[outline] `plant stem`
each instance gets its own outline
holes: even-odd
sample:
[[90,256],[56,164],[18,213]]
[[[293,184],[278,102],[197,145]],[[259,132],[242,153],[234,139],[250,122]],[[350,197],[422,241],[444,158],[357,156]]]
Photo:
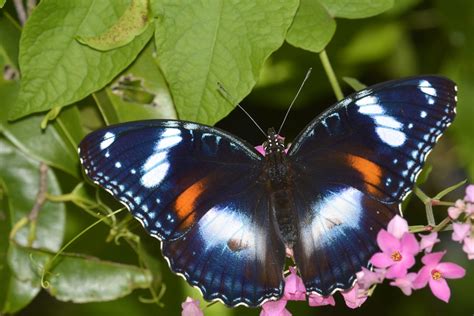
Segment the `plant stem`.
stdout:
[[335,95],[338,101],[342,100],[344,97],[341,89],[336,76],[328,58],[327,54],[325,50],[324,50],[319,53],[319,54],[323,67],[329,80]]

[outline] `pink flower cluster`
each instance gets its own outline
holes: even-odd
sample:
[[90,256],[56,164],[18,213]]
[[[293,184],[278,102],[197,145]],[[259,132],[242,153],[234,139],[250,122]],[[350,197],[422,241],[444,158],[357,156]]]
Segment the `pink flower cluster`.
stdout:
[[460,199],[456,201],[454,206],[448,208],[448,213],[453,222],[453,230],[452,239],[462,244],[463,244],[463,251],[467,253],[469,259],[474,260],[474,228],[473,224],[474,218],[474,185],[469,185],[466,189],[466,193],[463,200]]
[[[435,296],[443,301],[448,302],[450,297],[450,289],[447,283],[446,279],[455,279],[464,277],[466,271],[457,264],[448,262],[440,262],[446,252],[437,252],[431,253],[434,244],[438,242],[437,233],[433,232],[427,235],[421,235],[421,241],[419,242],[413,233],[409,233],[407,221],[397,215],[389,223],[387,230],[382,229],[378,234],[377,239],[377,243],[382,251],[373,255],[370,261],[375,268],[373,272],[368,270],[363,270],[358,276],[358,283],[362,285],[364,289],[369,289],[373,284],[381,283],[384,278],[392,280],[390,285],[399,287],[405,295],[411,295],[412,290],[424,288],[428,285]],[[409,272],[407,271],[415,265],[415,256],[424,250],[425,253],[421,260],[424,265],[418,272]]]
[[[308,297],[308,305],[314,307],[319,306],[330,305],[335,306],[335,300],[333,296],[323,296],[316,294],[310,294],[307,298],[306,293],[306,289],[301,278],[297,274],[296,267],[289,267],[290,274],[285,279],[285,285],[284,294],[282,298],[276,301],[269,301],[263,304],[260,316],[289,316],[293,315],[285,308],[288,301],[305,301]],[[357,284],[351,289],[341,293],[347,306],[351,308],[355,308],[360,307],[367,297]]]

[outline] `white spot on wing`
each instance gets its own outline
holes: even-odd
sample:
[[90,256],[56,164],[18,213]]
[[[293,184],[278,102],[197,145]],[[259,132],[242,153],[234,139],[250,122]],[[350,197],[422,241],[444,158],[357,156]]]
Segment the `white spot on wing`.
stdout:
[[387,144],[393,147],[398,147],[404,144],[406,140],[406,136],[403,132],[389,128],[382,127],[378,127],[377,126],[376,131],[381,140]]
[[154,187],[160,184],[165,177],[168,171],[169,167],[169,163],[166,159],[166,152],[160,152],[150,156],[142,167],[143,175],[140,180],[141,184],[148,188]]
[[104,136],[102,141],[100,144],[100,149],[103,150],[109,147],[115,140],[115,134],[110,132],[107,132]]
[[374,96],[366,96],[356,101],[355,104],[359,106],[370,105],[377,104],[378,102],[378,98]]
[[375,118],[375,122],[379,125],[380,125],[396,129],[400,129],[403,125],[392,117],[390,116],[376,116]]
[[419,84],[419,88],[422,92],[432,96],[435,96],[436,98],[437,94],[436,89],[432,87],[432,86],[428,81],[424,80],[420,80]]
[[427,116],[427,112],[425,111],[421,111],[420,113],[420,117],[423,118],[425,118]]
[[360,106],[358,112],[363,114],[370,115],[384,114],[384,110],[383,109],[380,105],[374,104],[375,105],[370,105]]

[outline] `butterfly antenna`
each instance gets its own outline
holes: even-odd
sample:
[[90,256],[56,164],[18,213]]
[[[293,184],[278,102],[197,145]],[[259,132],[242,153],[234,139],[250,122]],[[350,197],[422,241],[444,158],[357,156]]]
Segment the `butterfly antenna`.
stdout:
[[281,124],[277,134],[280,134],[281,131],[293,105],[298,97],[302,89],[310,75],[312,70],[312,68],[309,68],[304,79],[297,92],[288,109]]
[[218,84],[219,91],[224,97],[227,100],[232,104],[234,105],[234,104],[242,110],[250,119],[264,135],[266,137],[267,135],[264,131],[253,118],[239,103],[235,103],[231,100],[233,99],[231,96],[223,86],[220,82],[216,83]]

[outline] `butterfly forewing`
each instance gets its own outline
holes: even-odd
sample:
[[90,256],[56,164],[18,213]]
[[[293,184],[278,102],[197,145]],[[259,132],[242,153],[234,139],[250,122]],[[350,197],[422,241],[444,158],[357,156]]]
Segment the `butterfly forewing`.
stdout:
[[351,288],[356,272],[368,266],[371,255],[377,250],[376,235],[398,211],[399,204],[412,188],[428,154],[442,133],[455,117],[456,87],[450,80],[435,76],[425,76],[384,83],[365,89],[346,98],[312,121],[296,139],[289,151],[289,157],[294,169],[294,195],[297,217],[298,242],[294,249],[296,262],[308,291],[328,295],[339,289]]

